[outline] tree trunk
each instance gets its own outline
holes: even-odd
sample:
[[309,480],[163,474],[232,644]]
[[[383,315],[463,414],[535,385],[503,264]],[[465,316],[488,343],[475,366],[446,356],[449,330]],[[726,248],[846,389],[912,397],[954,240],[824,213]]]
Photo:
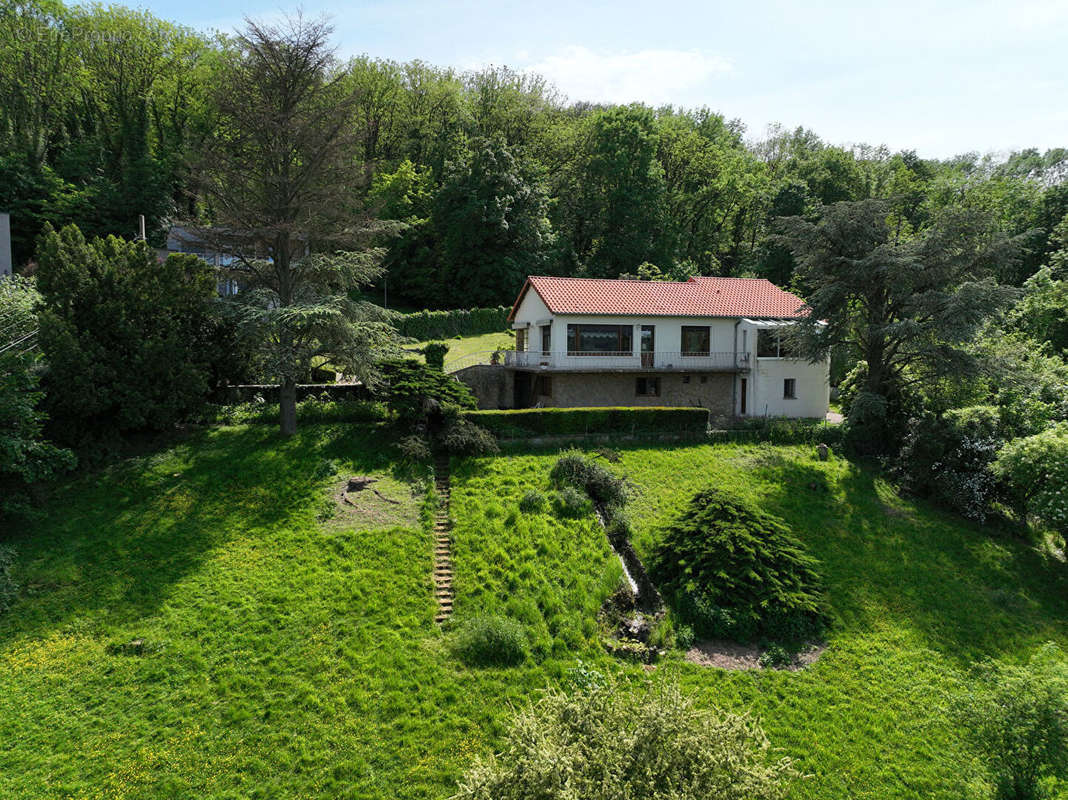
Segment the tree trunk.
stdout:
[[285,377],[280,386],[280,430],[283,435],[288,436],[294,435],[297,429],[296,412],[296,381],[290,377]]

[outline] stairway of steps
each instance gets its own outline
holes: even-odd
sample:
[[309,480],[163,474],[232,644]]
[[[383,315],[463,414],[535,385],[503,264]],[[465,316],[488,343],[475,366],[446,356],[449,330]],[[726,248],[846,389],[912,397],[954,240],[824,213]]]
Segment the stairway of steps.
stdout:
[[451,556],[451,523],[449,518],[450,485],[448,457],[437,459],[435,463],[435,488],[440,500],[433,524],[434,546],[434,566],[433,570],[434,592],[439,607],[434,620],[439,623],[444,622],[452,614],[454,597],[452,582],[453,578]]

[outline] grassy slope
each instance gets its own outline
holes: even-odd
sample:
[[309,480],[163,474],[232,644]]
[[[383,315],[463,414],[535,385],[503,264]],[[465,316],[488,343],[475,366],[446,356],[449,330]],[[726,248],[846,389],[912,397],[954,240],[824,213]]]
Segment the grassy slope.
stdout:
[[[528,488],[546,488],[552,454],[528,454],[455,466],[453,499],[458,617],[497,607],[523,617],[543,658],[509,670],[468,670],[451,659],[432,620],[429,535],[406,514],[373,528],[316,519],[337,479],[319,470],[324,458],[337,460],[339,474],[389,472],[388,453],[373,433],[353,433],[354,427],[309,426],[286,442],[268,428],[252,426],[207,431],[164,453],[81,479],[57,494],[47,517],[16,539],[23,598],[0,624],[0,797],[267,797],[445,798],[473,753],[491,750],[514,704],[562,676],[577,657],[613,666],[590,642],[593,612],[619,572],[598,531],[587,521],[564,525],[547,516],[519,517],[514,506]],[[829,652],[808,673],[724,673],[669,661],[654,678],[679,679],[710,704],[759,712],[773,741],[815,776],[795,790],[796,797],[958,797],[965,775],[958,767],[959,743],[938,712],[950,673],[978,657],[1021,658],[1042,639],[1068,640],[1065,565],[1044,563],[1023,546],[989,537],[938,512],[897,500],[878,480],[840,460],[820,464],[804,449],[731,446],[627,449],[623,466],[641,490],[634,504],[640,549],[696,488],[712,482],[749,493],[792,521],[813,552],[823,560],[836,622]],[[140,636],[165,648],[143,656],[108,655],[106,646]],[[400,484],[383,482],[387,496],[404,490]]]
[[[497,350],[510,350],[515,348],[515,335],[508,331],[503,331],[473,336],[468,336],[460,338],[451,338],[432,341],[442,341],[449,345],[449,350],[445,357],[446,367],[451,362],[458,361],[472,355],[483,353],[487,354]],[[407,345],[405,349],[421,348],[429,342],[420,342],[415,345]]]

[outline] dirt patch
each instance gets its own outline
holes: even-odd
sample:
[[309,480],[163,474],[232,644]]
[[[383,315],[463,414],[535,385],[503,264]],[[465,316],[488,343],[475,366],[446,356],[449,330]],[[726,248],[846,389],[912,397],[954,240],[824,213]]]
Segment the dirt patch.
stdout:
[[385,475],[347,477],[335,484],[320,519],[326,528],[337,530],[354,528],[363,530],[396,527],[418,527],[423,490]]
[[[744,645],[722,640],[703,640],[697,642],[686,654],[686,660],[699,665],[730,670],[759,670],[767,668],[761,664],[761,657],[766,650],[756,645]],[[790,664],[779,669],[789,671],[796,671],[806,668],[817,661],[827,647],[824,643],[814,643],[808,645],[792,656]]]

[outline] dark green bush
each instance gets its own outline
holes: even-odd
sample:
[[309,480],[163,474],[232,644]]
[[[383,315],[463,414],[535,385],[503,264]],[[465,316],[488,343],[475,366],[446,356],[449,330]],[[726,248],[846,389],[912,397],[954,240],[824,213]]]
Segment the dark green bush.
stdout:
[[400,335],[423,341],[465,336],[469,336],[506,331],[508,327],[507,318],[511,309],[505,305],[491,308],[459,309],[443,311],[423,311],[407,314],[395,313],[388,319]]
[[14,602],[17,596],[19,587],[11,577],[10,572],[16,557],[16,551],[11,547],[0,545],[0,613],[7,611]]
[[463,419],[459,419],[446,427],[441,433],[440,440],[443,447],[451,454],[462,456],[477,456],[498,453],[499,448],[495,437],[488,430]]
[[442,342],[431,342],[424,346],[422,351],[424,355],[427,365],[439,370],[443,369],[445,357],[449,349],[449,345]]
[[1003,441],[999,431],[999,412],[995,406],[973,406],[952,410],[942,415],[931,414],[910,420],[900,450],[893,463],[893,473],[904,489],[916,495],[929,498],[971,519],[983,522],[994,498],[996,482],[991,466]]
[[570,485],[557,492],[554,501],[554,506],[558,517],[575,519],[585,516],[592,512],[592,505],[588,497],[580,490]]
[[686,651],[693,647],[696,638],[692,626],[687,624],[680,624],[675,627],[675,639],[676,647],[681,650]]
[[551,435],[661,433],[702,435],[708,430],[710,415],[706,408],[636,407],[594,407],[590,408],[559,408],[504,410],[486,410],[468,413],[469,420],[486,427],[500,436],[510,438],[524,438]]
[[527,514],[534,514],[541,513],[548,507],[548,501],[544,493],[536,490],[528,490],[519,502],[519,508],[522,513]]
[[472,617],[461,624],[455,635],[453,646],[456,653],[465,663],[472,666],[513,665],[520,663],[526,658],[528,643],[526,634],[521,624],[515,620],[508,617],[491,615]]
[[782,645],[775,643],[771,643],[766,648],[759,658],[759,662],[763,668],[773,668],[780,669],[789,666],[792,660],[790,654]]
[[775,640],[796,641],[820,635],[826,624],[817,563],[780,519],[712,487],[697,493],[673,525],[668,528],[656,544],[650,570],[653,579],[684,621],[691,624],[700,636],[749,641],[762,635]]
[[468,387],[455,379],[414,359],[394,359],[385,361],[380,364],[381,385],[374,390],[375,397],[385,402],[403,420],[421,420],[426,418],[431,402],[439,405],[450,404],[473,410],[477,404]]
[[572,486],[582,490],[595,502],[607,507],[622,507],[626,503],[628,491],[626,479],[615,475],[604,467],[588,458],[576,449],[569,449],[562,454],[552,468],[550,476],[555,486]]

